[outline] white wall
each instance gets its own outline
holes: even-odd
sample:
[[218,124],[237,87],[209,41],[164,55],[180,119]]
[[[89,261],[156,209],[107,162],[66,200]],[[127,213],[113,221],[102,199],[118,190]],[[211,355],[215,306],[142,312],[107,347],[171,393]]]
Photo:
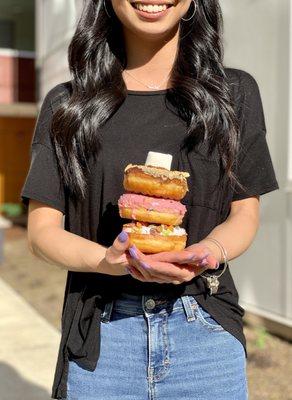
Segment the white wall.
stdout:
[[255,77],[259,85],[263,102],[267,127],[267,139],[280,187],[280,190],[264,195],[261,199],[261,225],[255,240],[250,248],[245,253],[235,260],[231,261],[231,270],[238,288],[242,305],[247,309],[264,315],[272,313],[271,318],[284,318],[292,322],[291,295],[292,289],[291,279],[292,269],[292,262],[288,255],[291,250],[291,196],[287,191],[288,155],[287,146],[289,139],[289,88],[292,76],[289,72],[289,38],[290,0],[221,0],[224,13],[225,25],[225,45],[226,52],[225,63],[230,66],[246,70]]
[[69,74],[67,58],[67,48],[73,34],[78,6],[81,0],[36,0],[36,28],[37,32],[36,39],[36,45],[38,57],[37,62],[37,66],[40,71],[39,75],[41,92],[39,97],[43,97],[51,87],[58,83],[69,79]]
[[289,87],[290,91],[289,102],[289,152],[288,163],[289,161],[288,170],[289,191],[292,192],[292,49],[292,3],[291,1],[290,8],[290,33],[289,38],[290,58],[289,73],[291,80],[290,78],[290,83]]

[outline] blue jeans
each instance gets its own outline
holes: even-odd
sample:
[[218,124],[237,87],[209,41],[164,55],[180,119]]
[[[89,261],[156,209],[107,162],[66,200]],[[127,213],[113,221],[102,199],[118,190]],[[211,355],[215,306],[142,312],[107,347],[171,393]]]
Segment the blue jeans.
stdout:
[[160,296],[143,295],[139,296],[124,293],[118,299],[107,303],[102,314],[100,356],[95,371],[91,372],[81,368],[73,361],[69,361],[68,382],[68,400],[215,400],[248,400],[245,351],[241,343],[213,319],[197,302],[194,297],[189,295],[167,300]]

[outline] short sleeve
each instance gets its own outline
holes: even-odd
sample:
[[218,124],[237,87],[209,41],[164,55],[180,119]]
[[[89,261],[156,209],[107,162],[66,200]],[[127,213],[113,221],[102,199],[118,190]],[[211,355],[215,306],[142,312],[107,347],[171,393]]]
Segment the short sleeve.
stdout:
[[235,171],[238,180],[244,186],[244,190],[237,185],[234,189],[232,201],[243,199],[256,195],[261,195],[279,189],[279,187],[272,161],[266,138],[266,128],[262,102],[258,85],[255,79],[249,74],[241,70],[238,86],[237,100],[240,104],[235,105],[238,111],[239,128],[240,128],[239,146],[237,154]]
[[33,199],[44,203],[60,211],[65,215],[65,189],[60,177],[57,161],[56,154],[52,145],[50,132],[53,113],[52,107],[52,103],[60,91],[60,84],[48,92],[42,104],[36,123],[30,149],[30,165],[23,185],[21,190],[20,197],[23,204],[27,207],[29,203],[29,199]]

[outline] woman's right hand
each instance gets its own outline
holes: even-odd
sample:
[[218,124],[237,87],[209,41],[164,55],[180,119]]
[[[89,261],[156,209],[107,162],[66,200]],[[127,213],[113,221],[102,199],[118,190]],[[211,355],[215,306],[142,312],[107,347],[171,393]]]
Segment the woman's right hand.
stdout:
[[101,262],[100,261],[98,272],[106,274],[118,276],[126,275],[130,273],[125,269],[130,266],[127,258],[126,253],[130,245],[129,236],[125,231],[122,231],[116,238],[113,243],[106,251],[105,256]]

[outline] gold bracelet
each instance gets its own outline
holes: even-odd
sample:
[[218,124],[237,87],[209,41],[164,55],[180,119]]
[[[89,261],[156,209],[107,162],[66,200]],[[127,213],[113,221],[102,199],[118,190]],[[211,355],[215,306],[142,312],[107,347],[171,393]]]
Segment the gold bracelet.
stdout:
[[210,295],[217,293],[218,289],[220,283],[218,279],[225,271],[227,267],[228,263],[227,258],[227,253],[226,249],[222,246],[220,242],[213,238],[209,237],[208,237],[203,240],[210,240],[214,242],[220,248],[222,256],[224,259],[224,267],[222,271],[219,275],[211,274],[205,274],[205,272],[204,272],[200,275],[207,280],[206,284]]

